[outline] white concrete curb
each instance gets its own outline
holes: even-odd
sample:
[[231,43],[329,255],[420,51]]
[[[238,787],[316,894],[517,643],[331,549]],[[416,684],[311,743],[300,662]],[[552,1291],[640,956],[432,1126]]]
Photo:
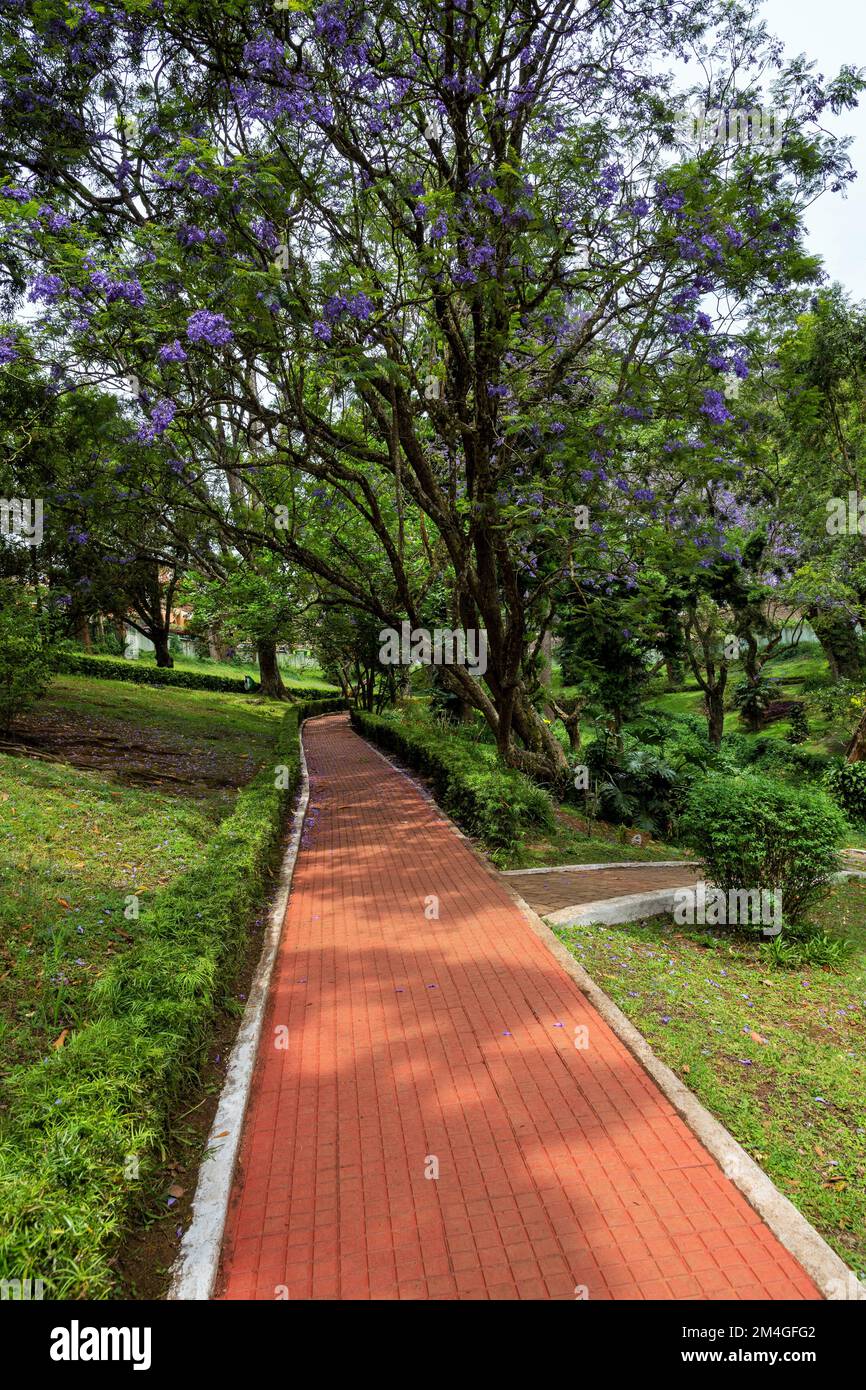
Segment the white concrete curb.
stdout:
[[559,926],[601,924],[612,925],[672,912],[676,902],[676,894],[692,886],[687,884],[673,887],[578,904],[545,914],[545,920]]
[[506,876],[516,876],[572,872],[584,872],[611,869],[629,869],[640,870],[651,868],[691,867],[698,869],[703,867],[702,862],[694,860],[668,861],[633,861],[551,866],[509,870],[499,872]]
[[[676,904],[676,894],[689,889],[694,885],[684,884],[675,887],[576,904],[545,914],[544,920],[557,926],[584,925],[613,925],[672,912]],[[866,879],[866,871],[856,870],[843,870],[831,876],[833,881],[843,881],[850,878]]]
[[231,1053],[222,1090],[199,1172],[190,1223],[173,1266],[168,1300],[210,1300],[217,1276],[230,1194],[274,964],[276,959],[309,796],[309,779],[303,744],[304,719],[298,731],[302,791],[295,812],[290,839],[281,866],[279,880],[260,957],[251,986],[243,1016]]

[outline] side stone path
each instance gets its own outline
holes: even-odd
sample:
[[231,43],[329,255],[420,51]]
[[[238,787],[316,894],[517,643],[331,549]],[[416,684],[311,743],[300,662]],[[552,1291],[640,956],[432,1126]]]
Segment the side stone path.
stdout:
[[818,1298],[818,1292],[531,930],[510,898],[428,800],[350,729],[343,715],[309,723],[303,736],[312,781],[309,815],[298,858],[247,1117],[223,1250],[221,1297],[266,1299],[748,1299]]
[[704,877],[699,866],[670,867],[661,862],[655,865],[636,864],[629,867],[597,868],[572,872],[557,871],[546,873],[510,873],[505,876],[507,882],[539,915],[544,916],[568,907],[668,888],[692,887]]

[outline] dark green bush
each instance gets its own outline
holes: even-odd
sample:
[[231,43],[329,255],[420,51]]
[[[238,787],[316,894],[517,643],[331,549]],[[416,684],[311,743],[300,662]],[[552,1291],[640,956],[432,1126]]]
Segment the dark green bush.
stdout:
[[866,762],[843,763],[831,768],[825,775],[823,785],[834,801],[852,821],[866,822]]
[[846,828],[843,815],[822,791],[790,787],[778,780],[749,775],[730,777],[714,774],[693,783],[679,825],[680,838],[699,852],[705,863],[708,881],[727,893],[733,889],[764,889],[781,893],[784,919],[796,922],[820,894],[840,865],[838,849]]
[[0,732],[9,733],[16,718],[27,710],[42,697],[51,680],[51,657],[46,626],[36,608],[31,595],[20,585],[4,581],[0,586]]
[[431,780],[436,798],[463,828],[494,850],[511,848],[530,825],[552,826],[553,821],[551,800],[548,794],[519,772],[493,765],[482,756],[473,761],[473,744],[432,726],[425,728],[355,709],[350,716],[356,730],[376,744],[395,753],[401,760]]
[[[77,674],[100,679],[113,679],[154,686],[163,685],[228,693],[245,693],[244,677],[226,677],[171,668],[152,667],[132,661],[92,657],[68,650],[58,654],[55,660],[55,670],[69,674]],[[317,688],[310,686],[287,686],[290,696],[304,696],[314,699],[323,693]]]
[[740,735],[726,735],[724,742],[735,755],[737,764],[751,771],[778,773],[788,782],[797,783],[803,781],[811,783],[820,778],[835,761],[831,755],[818,752],[808,752],[779,738],[764,736],[753,739]]
[[734,688],[732,696],[733,707],[738,711],[742,720],[750,730],[756,731],[760,728],[777,687],[767,678],[761,678],[756,681],[742,680]]
[[809,726],[804,703],[796,703],[793,708],[790,717],[790,727],[786,735],[786,739],[788,743],[795,746],[808,740],[809,734]]
[[[691,760],[683,751],[683,744],[692,745],[694,736],[686,730],[679,739],[667,738],[662,743],[643,745],[629,732],[620,740],[606,731],[586,746],[583,755],[590,777],[588,799],[595,803],[598,813],[611,823],[635,825],[657,835],[668,832],[677,811],[681,806],[691,773],[687,766]],[[699,760],[703,751],[696,745],[692,751]],[[654,728],[644,726],[644,732],[653,737]],[[680,766],[667,755],[670,749]]]

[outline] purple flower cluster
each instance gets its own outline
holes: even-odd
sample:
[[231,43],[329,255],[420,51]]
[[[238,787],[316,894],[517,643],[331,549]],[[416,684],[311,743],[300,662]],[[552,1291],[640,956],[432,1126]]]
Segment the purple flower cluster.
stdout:
[[202,229],[192,225],[181,226],[177,233],[177,240],[180,245],[185,248],[189,248],[197,244],[203,243],[207,237],[207,233]]
[[160,363],[183,362],[187,360],[187,355],[180,343],[176,338],[171,344],[165,345],[159,349],[157,356]]
[[146,301],[143,289],[139,281],[135,278],[123,281],[112,280],[110,276],[104,271],[94,271],[90,277],[90,283],[96,288],[104,292],[107,304],[121,299],[135,307],[143,307]]
[[233,333],[224,315],[203,309],[193,312],[188,319],[186,333],[189,342],[205,342],[213,346],[223,346],[232,341]]
[[159,401],[152,411],[150,418],[150,424],[142,426],[137,433],[137,439],[141,442],[150,443],[163,434],[175,417],[176,409],[174,403],[169,400],[164,399]]
[[373,309],[372,301],[362,291],[350,297],[338,294],[332,295],[325,303],[323,312],[326,320],[330,323],[339,322],[345,314],[360,321],[365,321],[369,319]]
[[44,302],[51,305],[57,301],[63,288],[63,282],[60,276],[41,272],[36,277],[31,287],[28,298],[32,302]]
[[19,354],[14,345],[14,340],[8,336],[0,338],[0,365],[6,365],[18,359]]
[[66,214],[55,213],[49,206],[42,206],[37,214],[38,218],[48,230],[54,233],[58,233],[67,229],[71,226],[71,220]]
[[725,405],[723,396],[720,392],[713,390],[706,390],[704,398],[704,402],[700,411],[714,423],[721,425],[733,418],[732,414]]

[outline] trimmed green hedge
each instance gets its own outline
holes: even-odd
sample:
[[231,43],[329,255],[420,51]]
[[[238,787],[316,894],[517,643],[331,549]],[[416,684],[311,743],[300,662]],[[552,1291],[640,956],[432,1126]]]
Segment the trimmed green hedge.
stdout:
[[[43,1278],[50,1299],[111,1297],[115,1280],[110,1259],[132,1211],[138,1186],[130,1173],[138,1161],[142,1177],[160,1154],[173,1105],[197,1075],[217,1011],[242,955],[252,918],[267,897],[284,821],[299,783],[299,724],[305,717],[348,706],[336,699],[300,703],[285,712],[271,764],[239,791],[234,810],[217,828],[206,860],[161,893],[141,917],[139,939],[99,980],[93,988],[91,1021],[38,1064],[12,1069],[5,1090],[9,1108],[0,1127],[0,1279]],[[288,788],[276,788],[276,765],[289,767]]]
[[551,797],[520,772],[492,764],[485,759],[472,760],[473,746],[435,728],[425,729],[401,724],[387,717],[353,709],[350,717],[354,728],[371,741],[397,754],[401,760],[431,779],[436,798],[466,832],[479,838],[492,850],[510,849],[530,825],[550,827],[554,824]]
[[[101,658],[73,652],[57,653],[54,663],[55,671],[104,679],[121,680],[153,686],[167,685],[229,693],[245,693],[244,678],[227,677],[172,668],[151,667],[123,659]],[[288,695],[314,699],[323,693],[318,687],[298,685],[286,686]]]

